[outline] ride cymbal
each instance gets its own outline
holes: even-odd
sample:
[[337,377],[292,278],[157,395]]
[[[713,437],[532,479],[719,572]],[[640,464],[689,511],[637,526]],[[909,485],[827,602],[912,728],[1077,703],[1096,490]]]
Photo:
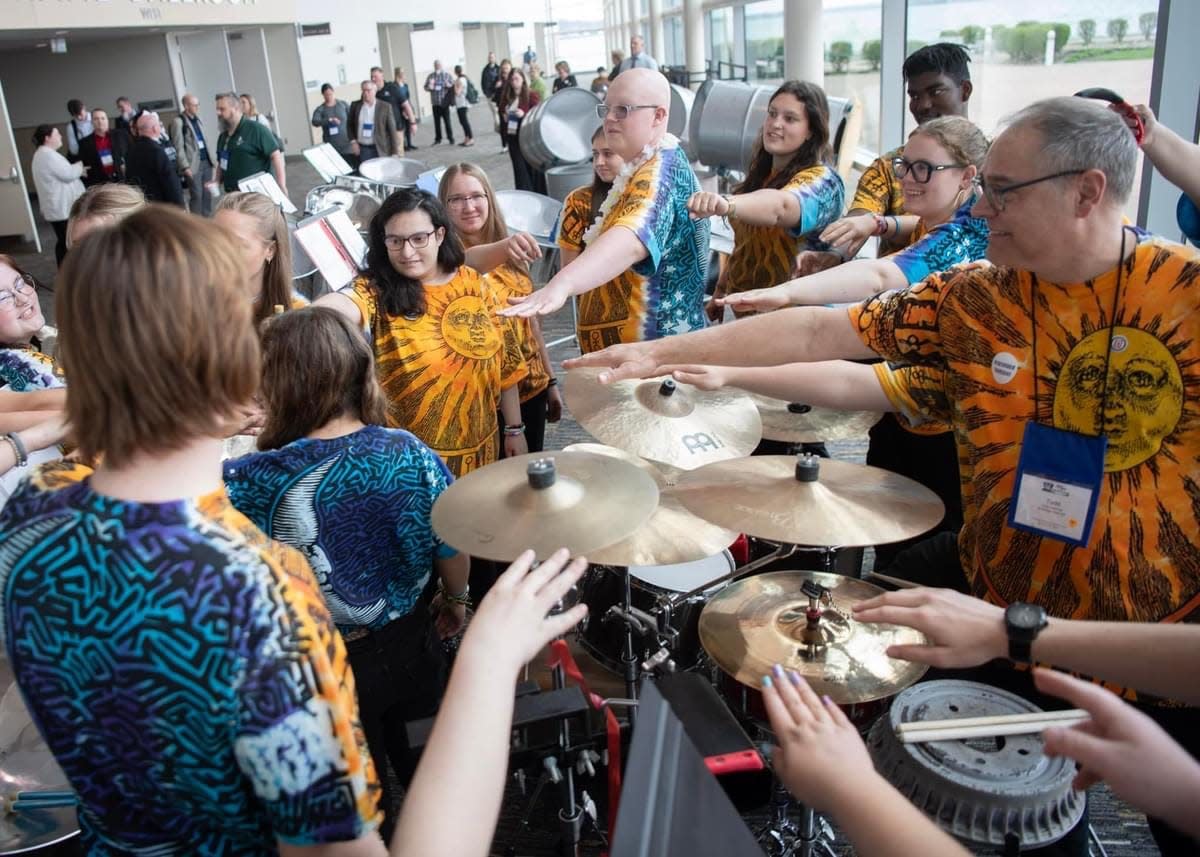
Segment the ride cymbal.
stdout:
[[870,429],[882,416],[880,412],[858,411],[842,411],[750,394],[759,411],[763,426],[763,435],[765,439],[789,443],[815,443],[865,437]]
[[581,426],[602,442],[656,462],[663,462],[687,471],[714,462],[748,455],[762,438],[762,424],[757,409],[747,394],[738,390],[704,391],[688,385],[678,385],[670,378],[622,381],[602,386],[597,379],[600,369],[574,369],[567,373],[564,388],[571,412]]
[[[820,546],[857,547],[888,543],[920,535],[936,526],[945,514],[942,502],[931,490],[906,477],[879,468],[812,456],[779,456],[750,457],[714,463],[682,475],[673,493],[687,509],[709,522],[760,538],[792,544]],[[798,479],[800,472],[809,482]]]
[[[757,689],[776,663],[803,676],[818,695],[827,695],[838,705],[861,703],[893,695],[916,682],[928,670],[926,665],[889,658],[885,652],[890,645],[926,643],[922,632],[895,625],[858,622],[852,618],[851,606],[885,591],[866,582],[834,574],[811,571],[784,571],[757,575],[732,583],[715,594],[701,613],[698,632],[703,648],[723,670],[744,685]],[[814,603],[818,604],[816,621],[810,625],[807,611]],[[829,594],[814,601],[813,594],[822,590]]]
[[530,547],[541,560],[562,546],[568,548],[573,556],[584,555],[629,536],[648,519],[658,504],[658,489],[652,476],[634,465],[603,456],[579,452],[543,452],[504,459],[477,470],[451,484],[433,505],[432,522],[434,530],[445,543],[474,557],[503,561],[511,561]]
[[588,558],[592,563],[620,566],[646,566],[671,565],[701,560],[721,552],[737,538],[737,533],[701,519],[682,506],[674,496],[667,475],[652,463],[619,449],[601,444],[581,443],[567,446],[564,451],[577,451],[609,456],[638,466],[656,479],[660,489],[659,504],[649,519],[630,536],[615,544],[588,553]]

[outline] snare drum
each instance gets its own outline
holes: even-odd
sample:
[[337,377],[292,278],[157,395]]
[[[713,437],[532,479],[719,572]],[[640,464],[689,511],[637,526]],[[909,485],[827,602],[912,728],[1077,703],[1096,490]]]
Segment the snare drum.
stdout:
[[[678,636],[670,646],[676,666],[681,670],[695,667],[702,652],[697,630],[700,613],[709,597],[723,586],[735,567],[732,555],[728,550],[702,560],[661,566],[630,566],[632,607],[658,617],[662,615],[668,599],[696,590],[703,591],[671,606],[669,625]],[[584,581],[582,599],[589,607],[588,618],[579,635],[582,647],[607,669],[619,675],[622,671],[621,659],[625,644],[625,624],[618,619],[604,619],[609,607],[623,605],[624,579],[623,568],[593,564]],[[640,663],[669,641],[660,636],[634,636],[634,653]]]

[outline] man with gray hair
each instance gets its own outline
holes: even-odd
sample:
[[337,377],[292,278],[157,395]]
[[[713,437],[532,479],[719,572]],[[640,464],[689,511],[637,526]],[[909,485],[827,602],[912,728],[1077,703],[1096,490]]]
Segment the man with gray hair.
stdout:
[[199,112],[198,98],[186,93],[181,100],[183,111],[172,120],[169,134],[171,143],[177,151],[179,172],[187,184],[189,210],[194,214],[208,216],[211,212],[211,199],[205,195],[205,187],[212,180],[213,164],[208,142]]
[[634,68],[642,68],[657,72],[659,67],[655,58],[646,52],[645,38],[639,33],[631,37],[630,46],[630,56],[622,60],[618,65],[614,73],[610,75],[610,79],[621,73]]
[[148,201],[172,203],[181,207],[185,206],[183,192],[176,164],[160,140],[162,136],[162,127],[158,114],[146,110],[134,120],[138,133],[129,149],[126,161],[126,180],[131,184],[140,187]]
[[254,121],[244,121],[238,94],[230,92],[216,95],[216,106],[221,132],[217,142],[218,163],[214,175],[214,182],[226,192],[237,191],[240,180],[261,172],[271,171],[283,194],[287,194],[284,156],[274,135],[266,126]]
[[[1200,253],[1123,224],[1123,208],[1132,190],[1138,145],[1120,117],[1093,100],[1065,97],[1043,100],[1017,113],[992,145],[978,182],[982,194],[971,214],[989,222],[988,260],[938,273],[906,290],[886,293],[849,308],[794,308],[752,317],[697,333],[606,349],[566,365],[611,367],[601,380],[656,376],[672,363],[778,367],[780,375],[794,372],[782,364],[882,356],[900,367],[876,364],[872,403],[914,424],[939,421],[952,425],[960,454],[964,524],[959,536],[927,541],[900,555],[888,571],[922,583],[958,588],[1005,607],[1024,603],[1033,617],[1146,622],[1200,622],[1200,372]],[[1143,709],[1195,755],[1200,751],[1200,718],[1194,710],[1145,705]],[[1171,832],[1152,819],[1151,827],[1164,853],[1193,853],[1173,848]],[[1027,672],[1004,671],[1019,692],[1033,694]],[[828,393],[828,384],[812,371],[808,384],[814,393]],[[1039,623],[1021,632],[1036,636]]]

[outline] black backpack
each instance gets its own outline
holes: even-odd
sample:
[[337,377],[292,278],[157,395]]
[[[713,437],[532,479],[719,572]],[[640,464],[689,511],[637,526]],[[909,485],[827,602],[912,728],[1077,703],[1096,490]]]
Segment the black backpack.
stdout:
[[466,98],[469,104],[476,105],[479,100],[479,95],[478,91],[472,82],[468,79],[466,87]]

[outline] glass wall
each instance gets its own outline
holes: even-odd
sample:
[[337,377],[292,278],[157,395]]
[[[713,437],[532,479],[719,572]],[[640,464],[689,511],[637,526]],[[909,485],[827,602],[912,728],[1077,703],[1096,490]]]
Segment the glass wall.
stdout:
[[863,112],[863,125],[858,147],[871,152],[879,152],[880,46],[882,13],[881,0],[836,4],[826,1],[822,18],[826,60],[824,86],[828,95],[857,100]]
[[684,41],[683,17],[678,14],[663,18],[664,43],[664,56],[659,58],[665,65],[681,67],[685,65],[686,59]]
[[[1068,95],[1087,87],[1102,85],[1121,94],[1130,104],[1149,102],[1157,21],[1158,0],[1039,0],[1035,9],[1005,0],[954,0],[936,5],[910,3],[908,13],[909,50],[924,44],[949,40],[969,47],[973,90],[968,106],[970,118],[992,137],[1003,118],[1040,97]],[[1134,219],[1138,192],[1135,187],[1127,213]],[[906,133],[915,124],[910,114],[906,116]]]
[[735,11],[732,6],[711,10],[708,14],[709,43],[708,58],[714,66],[720,62],[731,63],[735,62],[735,42],[734,25]]
[[744,6],[745,48],[746,63],[750,81],[770,84],[782,82],[784,74],[784,47],[783,0],[761,0]]

